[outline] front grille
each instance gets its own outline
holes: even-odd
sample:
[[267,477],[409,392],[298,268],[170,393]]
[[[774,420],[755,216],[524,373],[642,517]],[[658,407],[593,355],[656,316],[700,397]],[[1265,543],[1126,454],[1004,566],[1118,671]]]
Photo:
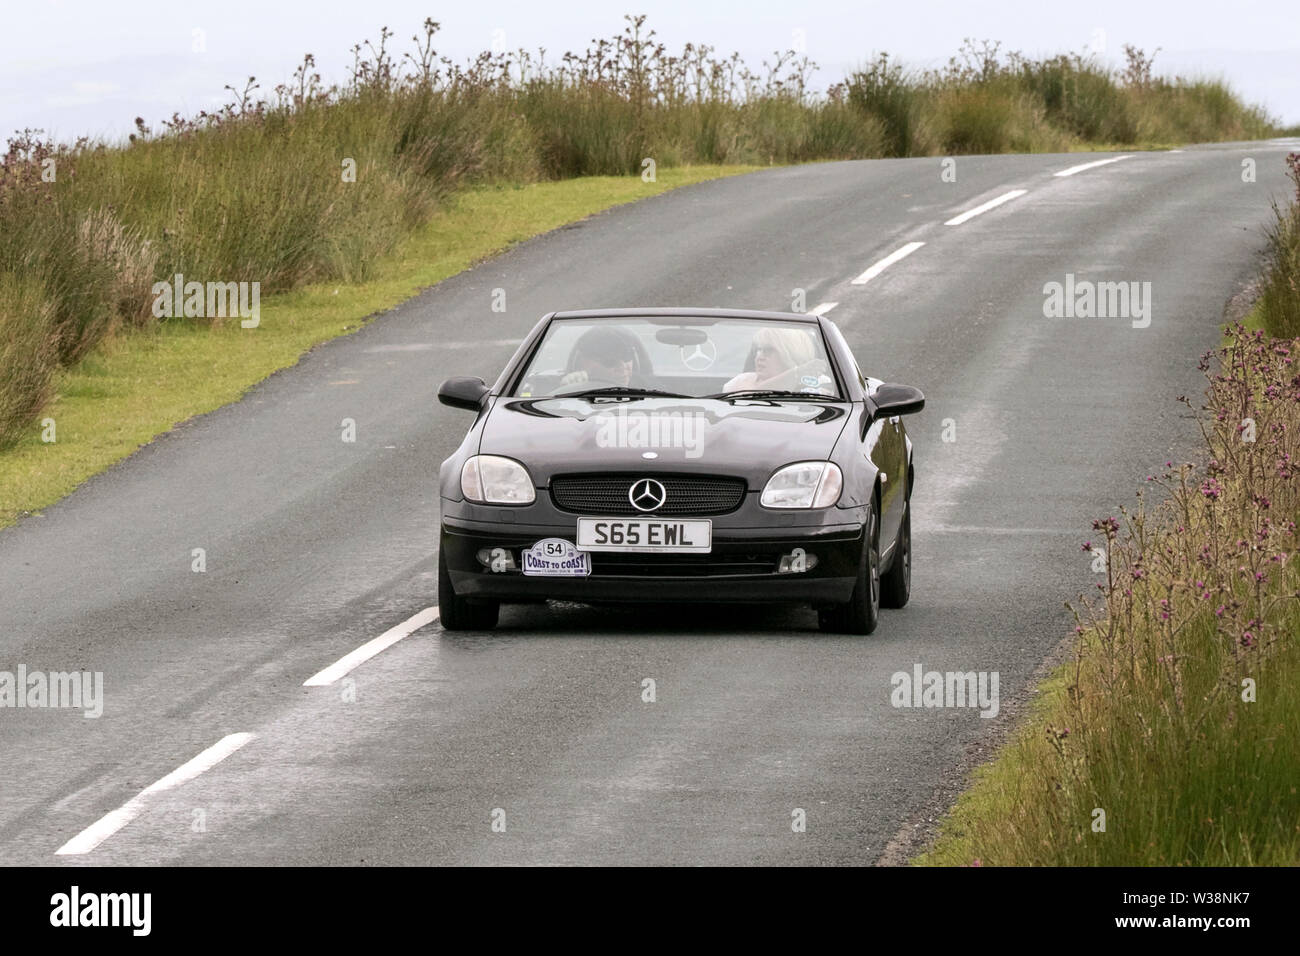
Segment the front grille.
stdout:
[[[743,500],[746,489],[744,479],[718,476],[690,476],[633,473],[624,475],[565,475],[552,477],[551,496],[556,507],[563,511],[592,516],[635,516],[656,517],[721,515],[736,510]],[[651,477],[663,484],[666,494],[664,505],[652,512],[642,512],[633,507],[629,499],[629,492],[633,483],[645,477]]]

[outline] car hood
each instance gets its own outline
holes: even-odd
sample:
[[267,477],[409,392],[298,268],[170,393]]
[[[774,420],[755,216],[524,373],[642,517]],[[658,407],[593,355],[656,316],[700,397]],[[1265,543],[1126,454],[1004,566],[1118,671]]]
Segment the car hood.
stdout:
[[497,398],[489,412],[481,434],[480,453],[510,457],[525,463],[537,487],[547,487],[553,474],[599,471],[686,472],[744,477],[750,489],[759,489],[777,467],[795,461],[828,459],[848,418],[849,403],[651,398],[617,400],[570,398],[521,399]]

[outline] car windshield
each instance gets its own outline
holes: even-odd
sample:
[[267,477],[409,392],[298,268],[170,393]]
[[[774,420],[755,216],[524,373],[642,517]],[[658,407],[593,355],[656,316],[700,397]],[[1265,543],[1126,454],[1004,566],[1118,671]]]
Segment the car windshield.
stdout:
[[644,393],[698,398],[738,393],[750,399],[840,398],[819,326],[815,323],[759,319],[687,317],[626,317],[553,319],[524,372],[516,380],[515,396],[536,398],[590,393],[614,396]]

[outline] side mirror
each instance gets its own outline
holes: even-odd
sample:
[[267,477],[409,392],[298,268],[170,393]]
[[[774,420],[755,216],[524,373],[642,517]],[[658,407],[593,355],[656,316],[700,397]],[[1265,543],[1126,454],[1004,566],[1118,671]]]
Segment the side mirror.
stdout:
[[919,389],[906,385],[885,383],[879,386],[872,397],[876,410],[876,417],[888,417],[912,414],[922,411],[925,404],[925,397]]
[[484,399],[489,392],[489,388],[481,378],[473,377],[454,377],[445,381],[439,388],[438,397],[441,403],[452,407],[474,411],[481,410]]

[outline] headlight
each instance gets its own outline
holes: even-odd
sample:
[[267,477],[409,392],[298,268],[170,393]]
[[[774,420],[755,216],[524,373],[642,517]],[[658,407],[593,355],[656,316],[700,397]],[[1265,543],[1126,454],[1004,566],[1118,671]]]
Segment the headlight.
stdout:
[[467,500],[479,503],[502,504],[529,504],[535,500],[535,492],[530,475],[522,464],[511,459],[489,455],[477,455],[469,458],[463,466],[461,476],[461,490]]
[[792,509],[825,508],[834,505],[839,499],[842,490],[843,480],[841,471],[835,463],[811,461],[791,464],[779,469],[768,481],[760,498],[762,506],[769,508]]

